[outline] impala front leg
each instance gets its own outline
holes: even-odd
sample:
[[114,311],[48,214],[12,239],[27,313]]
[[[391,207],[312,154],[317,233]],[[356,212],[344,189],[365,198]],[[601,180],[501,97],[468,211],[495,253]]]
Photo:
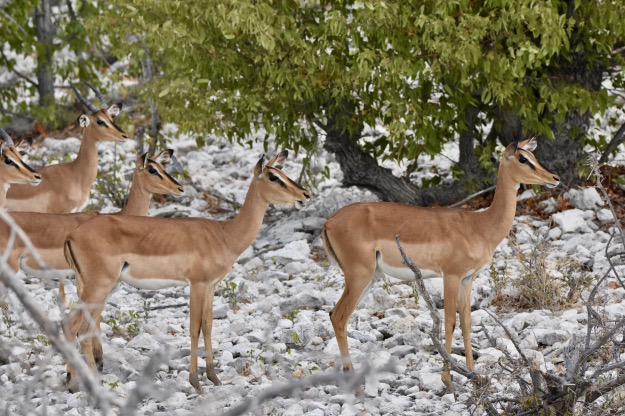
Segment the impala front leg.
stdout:
[[474,274],[464,278],[461,282],[458,302],[458,310],[459,314],[461,331],[465,350],[466,362],[468,368],[472,371],[474,366],[471,339],[471,290],[475,275]]
[[206,358],[206,370],[207,378],[216,386],[222,385],[221,382],[217,376],[215,370],[214,360],[212,346],[212,339],[211,335],[212,333],[213,313],[214,293],[215,287],[213,284],[209,284],[206,293],[206,300],[204,306],[202,325],[202,331],[204,339]]
[[207,285],[202,283],[200,284],[191,284],[190,289],[190,325],[191,347],[191,354],[190,367],[189,382],[196,390],[199,395],[203,392],[199,382],[198,375],[198,350],[199,338],[203,317],[203,313],[207,291]]
[[[456,276],[443,274],[444,296],[444,312],[445,334],[445,347],[448,353],[451,353],[453,337],[453,333],[455,328],[459,288],[460,284],[460,279]],[[446,365],[441,377],[441,379],[445,385],[448,393],[452,393],[454,390],[448,365]]]

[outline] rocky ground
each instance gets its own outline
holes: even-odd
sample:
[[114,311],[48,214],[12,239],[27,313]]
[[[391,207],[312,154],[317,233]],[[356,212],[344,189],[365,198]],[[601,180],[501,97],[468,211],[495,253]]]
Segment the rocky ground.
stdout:
[[[328,314],[343,291],[342,272],[327,263],[319,233],[326,217],[350,202],[377,199],[366,191],[340,187],[340,168],[326,154],[320,154],[318,163],[331,166],[332,178],[317,182],[310,204],[298,211],[288,207],[271,207],[255,243],[240,258],[218,288],[212,339],[218,375],[224,384],[216,388],[202,376],[203,393],[198,395],[188,382],[190,338],[189,329],[188,287],[147,293],[121,283],[109,300],[102,324],[105,359],[101,382],[112,394],[124,400],[142,382],[142,371],[153,352],[165,351],[168,356],[155,375],[153,393],[138,406],[139,415],[218,415],[271,387],[320,374],[339,374],[339,353]],[[501,374],[500,358],[517,353],[503,327],[517,334],[522,350],[547,371],[563,372],[563,350],[574,336],[585,336],[587,316],[581,301],[609,267],[605,253],[612,217],[595,189],[586,188],[540,202],[540,216],[518,215],[510,235],[497,249],[491,266],[480,273],[473,287],[473,339],[478,374]],[[366,378],[363,397],[358,398],[341,387],[331,384],[310,386],[291,396],[278,397],[255,408],[258,414],[277,415],[439,415],[464,415],[474,413],[472,385],[460,375],[453,376],[458,395],[445,395],[440,378],[442,362],[429,337],[433,322],[422,302],[416,304],[411,285],[391,278],[376,279],[350,320],[348,337],[355,368],[380,367],[394,359],[395,372],[375,372]],[[69,394],[64,387],[65,363],[12,294],[8,294],[0,323],[0,414],[99,414],[90,396],[83,392]],[[262,152],[261,147],[242,148],[208,137],[206,146],[198,150],[193,137],[178,137],[173,126],[167,126],[179,161],[190,176],[182,199],[154,204],[150,215],[189,216],[223,219],[231,217],[243,201],[252,169]],[[52,321],[58,322],[65,312],[59,305],[54,284],[21,275],[27,288]],[[625,316],[625,290],[608,278],[598,288],[604,314],[613,318]],[[553,296],[560,306],[549,309],[523,304],[523,278],[532,290],[545,284],[543,296]],[[78,141],[48,141],[35,153],[50,159],[77,150]],[[119,147],[116,153],[128,156],[120,175],[124,184],[134,156],[134,142]],[[492,395],[516,391],[514,380],[501,375],[493,384]],[[438,307],[442,307],[442,279],[425,281]],[[296,180],[302,165],[296,156],[286,164],[284,171]],[[113,144],[101,146],[104,169],[111,165],[114,153]],[[454,354],[463,352],[459,328],[454,337]],[[566,303],[571,280],[579,283],[579,291]],[[519,194],[519,200],[534,198],[532,189]],[[67,284],[71,299],[76,299],[73,282]],[[96,195],[91,206],[102,204],[104,200]],[[573,208],[560,211],[563,199]],[[427,162],[434,170],[438,165],[436,160]],[[115,211],[107,202],[104,211]],[[488,309],[503,325],[496,324]]]

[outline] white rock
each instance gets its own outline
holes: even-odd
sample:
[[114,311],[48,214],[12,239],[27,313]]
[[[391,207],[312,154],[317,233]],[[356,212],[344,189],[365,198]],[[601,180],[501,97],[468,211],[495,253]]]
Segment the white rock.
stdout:
[[552,215],[552,218],[564,233],[569,233],[590,232],[591,230],[588,226],[585,219],[585,215],[584,211],[577,209],[572,209],[566,211],[560,212]]
[[254,257],[254,250],[252,246],[250,246],[238,257],[237,262],[241,264],[245,264],[246,263]]
[[555,240],[559,239],[562,235],[563,234],[562,230],[558,227],[553,227],[555,228],[550,229],[548,233],[548,238],[551,240]]
[[456,402],[455,397],[456,396],[452,393],[450,393],[442,396],[441,401],[444,403],[449,405],[454,403]]
[[275,258],[280,264],[287,264],[293,261],[304,260],[308,260],[310,253],[310,246],[306,240],[298,240],[287,243],[283,248],[265,253],[263,256],[264,259],[271,259]]
[[304,411],[300,405],[296,403],[292,405],[283,412],[282,415],[287,416],[299,416],[304,415]]
[[140,349],[148,351],[156,350],[160,348],[160,343],[154,339],[154,337],[148,333],[144,332],[131,339],[126,346],[130,348]]
[[597,218],[601,223],[605,223],[609,222],[614,221],[614,218],[611,211],[608,209],[603,208],[603,209],[598,210],[596,213]]
[[557,342],[565,342],[571,338],[570,332],[566,331],[554,329],[537,328],[533,328],[531,331],[533,332],[536,339],[539,344],[551,346]]
[[234,359],[233,355],[230,351],[226,350],[225,349],[222,353],[221,360],[221,364],[226,364],[232,362]]
[[289,329],[293,327],[293,321],[289,319],[280,319],[278,322],[278,326],[282,328]]
[[587,187],[589,188],[577,189],[570,189],[567,194],[568,198],[571,202],[572,205],[576,208],[585,210],[594,209],[604,206],[604,202],[600,195],[595,187]]
[[441,379],[441,373],[434,373],[422,372],[418,374],[419,382],[419,386],[423,389],[430,391],[438,395],[442,394],[446,389],[444,384]]

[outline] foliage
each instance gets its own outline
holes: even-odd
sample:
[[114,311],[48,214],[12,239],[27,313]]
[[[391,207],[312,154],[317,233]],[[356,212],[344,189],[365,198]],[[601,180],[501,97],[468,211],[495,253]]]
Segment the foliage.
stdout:
[[127,339],[131,339],[137,336],[141,332],[140,318],[140,314],[133,310],[124,311],[117,310],[115,312],[103,321],[111,327],[114,336],[119,336]]
[[35,15],[38,10],[42,10],[44,3],[52,4],[49,0],[10,0],[0,5],[0,15],[2,22],[0,29],[0,68],[6,68],[11,74],[6,76],[0,92],[0,115],[5,112],[11,115],[31,115],[45,125],[54,125],[59,122],[59,117],[67,117],[55,104],[51,96],[43,106],[35,104],[29,97],[37,97],[38,89],[36,74],[49,55],[55,89],[60,84],[66,84],[65,79],[85,79],[98,87],[99,67],[103,62],[98,48],[104,45],[92,43],[91,38],[101,42],[102,35],[93,33],[93,38],[88,37],[83,24],[84,19],[99,15],[99,2],[59,2],[52,5],[52,38],[49,43],[38,39],[35,21]]
[[[593,281],[592,276],[583,265],[572,259],[560,259],[555,262],[548,260],[549,250],[549,244],[542,235],[532,240],[530,247],[524,251],[519,247],[513,244],[514,252],[519,261],[518,266],[518,276],[513,279],[508,275],[508,262],[504,263],[503,267],[497,267],[492,262],[490,268],[490,282],[493,288],[494,294],[493,304],[503,307],[511,307],[515,309],[544,309],[557,310],[569,307],[580,301],[580,295],[589,289]],[[512,287],[513,291],[505,290]]]
[[[462,114],[472,105],[484,112],[476,127],[484,130],[503,108],[523,117],[525,130],[553,137],[552,127],[563,120],[568,110],[602,112],[611,103],[606,89],[596,91],[575,76],[578,68],[606,70],[617,67],[624,60],[614,49],[625,36],[625,3],[619,1],[581,2],[513,0],[440,2],[307,1],[274,1],[270,2],[206,0],[193,2],[141,0],[121,2],[90,24],[91,30],[110,31],[114,54],[145,57],[147,50],[162,74],[142,90],[143,98],[157,101],[163,119],[178,122],[183,130],[209,132],[243,143],[256,137],[265,140],[274,133],[279,147],[307,150],[309,157],[317,147],[316,129],[345,129],[357,138],[366,126],[383,126],[384,131],[365,147],[373,156],[414,159],[419,153],[437,154],[445,143],[468,127]],[[623,76],[615,76],[615,88],[623,88]]]

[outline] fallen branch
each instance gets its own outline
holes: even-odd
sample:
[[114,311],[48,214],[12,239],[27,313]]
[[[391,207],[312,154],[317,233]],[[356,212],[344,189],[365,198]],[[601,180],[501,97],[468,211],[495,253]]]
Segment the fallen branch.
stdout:
[[254,397],[249,399],[227,411],[221,414],[221,416],[239,416],[258,408],[261,404],[273,398],[284,395],[293,397],[295,393],[303,391],[308,387],[333,384],[344,387],[346,391],[354,391],[354,389],[364,383],[365,377],[374,372],[389,372],[393,373],[397,371],[395,360],[390,360],[385,365],[377,369],[369,366],[358,372],[326,373],[309,376],[300,380],[292,380],[287,383],[272,386],[264,390]]
[[0,264],[0,280],[12,291],[34,320],[42,329],[45,335],[51,343],[54,348],[67,360],[68,364],[72,366],[76,369],[81,384],[93,397],[97,406],[101,409],[103,415],[111,414],[111,405],[118,406],[119,404],[117,399],[104,389],[94,375],[93,371],[88,367],[74,347],[70,345],[61,333],[59,326],[48,319],[47,313],[42,310],[37,302],[11,270],[4,264]]

